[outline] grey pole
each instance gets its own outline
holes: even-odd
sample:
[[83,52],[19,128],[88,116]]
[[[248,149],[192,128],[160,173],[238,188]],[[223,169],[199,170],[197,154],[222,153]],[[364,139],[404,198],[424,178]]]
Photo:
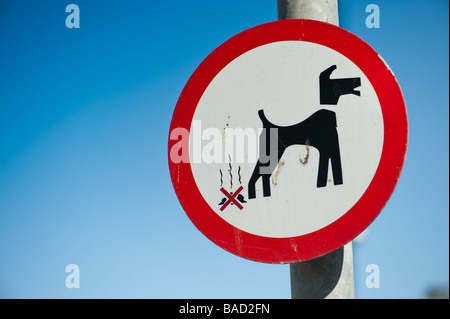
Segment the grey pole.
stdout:
[[[353,264],[352,242],[326,255],[310,260],[302,262],[290,264],[291,292],[292,299],[355,299]],[[316,20],[330,23],[335,25],[339,25],[337,0],[277,0],[278,10],[278,19],[305,19]]]
[[277,0],[278,8],[278,20],[287,19],[305,19],[316,20],[330,23],[335,25],[339,25],[338,15],[337,0]]

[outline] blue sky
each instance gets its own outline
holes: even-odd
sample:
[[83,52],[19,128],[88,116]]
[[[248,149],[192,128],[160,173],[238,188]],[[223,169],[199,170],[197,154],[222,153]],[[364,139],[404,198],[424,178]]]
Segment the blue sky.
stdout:
[[[179,204],[170,180],[167,161],[167,143],[171,118],[178,97],[192,72],[211,51],[232,36],[250,27],[277,19],[276,1],[171,1],[3,1],[0,7],[0,298],[290,298],[289,266],[265,264],[246,260],[222,250],[201,234],[190,221]],[[383,211],[369,228],[365,239],[354,244],[355,289],[357,298],[423,298],[431,287],[448,287],[449,261],[449,106],[448,74],[449,40],[449,3],[445,0],[375,1],[341,0],[339,4],[340,26],[356,34],[380,53],[393,70],[404,94],[409,118],[409,145],[403,173],[393,195]],[[74,2],[80,7],[80,29],[67,29],[65,6]],[[371,3],[380,6],[380,29],[367,29],[365,7]],[[80,269],[80,289],[68,289],[65,285],[67,264],[77,264]],[[380,288],[365,287],[366,265],[377,264],[380,270]]]

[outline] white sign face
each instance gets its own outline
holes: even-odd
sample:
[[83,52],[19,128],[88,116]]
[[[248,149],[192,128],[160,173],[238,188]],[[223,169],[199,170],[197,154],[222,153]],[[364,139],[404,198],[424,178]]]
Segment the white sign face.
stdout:
[[[239,56],[220,71],[210,83],[201,97],[194,114],[190,131],[190,153],[192,173],[200,193],[211,208],[218,216],[236,228],[254,235],[275,238],[283,238],[300,236],[314,232],[334,222],[351,209],[364,193],[374,177],[382,153],[384,136],[383,115],[377,95],[368,78],[352,61],[338,52],[320,44],[303,41],[279,41],[257,47]],[[257,165],[261,150],[260,136],[265,134],[262,128],[270,126],[277,138],[269,139],[271,152],[282,153],[280,158],[272,157],[273,172],[253,173],[265,168]],[[345,79],[353,83],[351,88],[346,88]],[[262,109],[266,119],[265,126],[260,115]],[[264,186],[264,178],[269,178],[268,185]],[[252,183],[255,191],[252,196]]]

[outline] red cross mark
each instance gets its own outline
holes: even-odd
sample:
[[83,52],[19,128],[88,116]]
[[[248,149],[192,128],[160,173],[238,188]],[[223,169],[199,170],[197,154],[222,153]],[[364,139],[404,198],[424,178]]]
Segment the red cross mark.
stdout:
[[243,208],[243,206],[235,199],[239,192],[242,191],[243,187],[241,185],[232,195],[226,191],[223,187],[220,189],[221,191],[228,199],[223,205],[220,209],[222,212],[230,203],[234,203],[241,211]]

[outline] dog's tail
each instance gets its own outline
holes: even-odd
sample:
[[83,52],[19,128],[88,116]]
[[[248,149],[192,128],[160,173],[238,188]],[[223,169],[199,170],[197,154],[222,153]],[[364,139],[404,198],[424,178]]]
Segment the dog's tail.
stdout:
[[263,124],[263,127],[269,127],[274,126],[266,117],[263,110],[262,109],[258,111],[258,114]]

